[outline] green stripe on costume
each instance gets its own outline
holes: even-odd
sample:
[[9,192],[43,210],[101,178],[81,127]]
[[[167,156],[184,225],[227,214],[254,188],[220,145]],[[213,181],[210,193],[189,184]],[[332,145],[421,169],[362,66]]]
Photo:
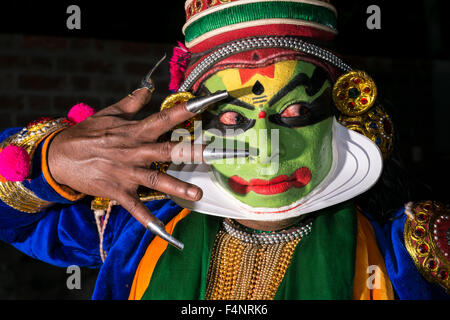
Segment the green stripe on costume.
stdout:
[[[357,226],[357,217],[353,204],[349,202],[321,210],[313,224],[311,234],[300,241],[295,251],[290,265],[276,294],[275,299],[305,299],[309,300],[320,299],[352,299],[353,293],[353,281],[355,261]],[[174,231],[174,236],[184,242],[185,248],[182,252],[169,245],[158,262],[149,285],[142,299],[161,300],[191,300],[204,299],[205,295],[207,276],[212,249],[216,235],[221,225],[221,218],[213,217],[193,212],[177,224]]]
[[349,300],[353,298],[353,283],[355,268],[357,229],[357,214],[353,203],[347,202],[321,211],[320,215],[313,223],[311,234],[300,241],[293,256],[291,263],[275,296],[275,300],[295,299],[304,300]]
[[301,20],[318,23],[328,27],[332,29],[336,29],[336,15],[330,8],[304,3],[275,1],[273,2],[268,2],[262,2],[250,3],[228,7],[200,18],[188,25],[185,30],[185,40],[187,43],[204,34],[210,31],[235,24],[240,23],[258,20],[269,19],[292,19]]
[[206,285],[209,263],[216,234],[219,230],[221,219],[216,217],[208,216],[196,212],[192,212],[177,224],[173,233],[174,237],[181,241],[185,244],[183,252],[169,245],[159,260],[155,268],[148,287],[141,300],[181,300],[185,299],[194,300],[204,299],[206,291]]

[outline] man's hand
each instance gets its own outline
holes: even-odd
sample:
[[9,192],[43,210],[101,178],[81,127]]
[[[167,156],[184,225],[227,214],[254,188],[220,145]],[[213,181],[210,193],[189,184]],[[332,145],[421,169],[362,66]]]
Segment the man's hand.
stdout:
[[[88,195],[103,197],[117,201],[146,227],[151,218],[148,210],[138,197],[137,190],[140,185],[188,200],[197,201],[202,198],[202,190],[198,187],[184,182],[158,171],[148,170],[150,164],[154,161],[160,161],[167,162],[172,161],[172,150],[178,144],[173,142],[158,143],[157,139],[176,125],[193,117],[195,113],[188,111],[185,103],[152,115],[140,121],[132,120],[133,116],[144,106],[148,103],[151,97],[151,92],[145,88],[136,91],[115,104],[102,110],[78,124],[64,130],[55,136],[49,147],[48,156],[48,164],[51,175],[56,182]],[[203,156],[196,153],[204,150],[194,147],[188,158],[199,159]],[[183,154],[176,154],[177,161],[183,160],[188,161],[192,159],[183,159]]]

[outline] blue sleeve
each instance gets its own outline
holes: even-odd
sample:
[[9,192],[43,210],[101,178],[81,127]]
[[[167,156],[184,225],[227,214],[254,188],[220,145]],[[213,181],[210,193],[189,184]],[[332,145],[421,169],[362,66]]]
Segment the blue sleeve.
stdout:
[[[91,197],[72,202],[62,197],[48,184],[43,176],[41,168],[41,145],[35,151],[31,178],[27,181],[23,182],[24,186],[31,190],[40,198],[55,203],[49,208],[40,212],[29,214],[17,210],[0,201],[0,240],[10,244],[27,255],[53,265],[64,267],[75,265],[94,268],[102,267],[100,273],[100,278],[104,280],[101,285],[96,287],[96,296],[103,296],[112,292],[123,298],[128,290],[123,284],[131,285],[131,277],[149,243],[154,235],[147,230],[125,210],[119,206],[113,206],[103,238],[103,250],[109,254],[104,264],[101,259],[99,246],[100,242],[94,214],[90,207]],[[171,200],[157,200],[145,203],[151,212],[162,221],[166,223],[182,209]],[[18,132],[20,128],[6,130],[0,134],[0,141]]]
[[[18,212],[12,209],[8,210],[2,206],[0,222],[0,239],[10,244],[24,253],[32,257],[54,265],[64,267],[75,264],[80,266],[93,267],[99,267],[102,263],[99,254],[99,238],[94,216],[89,207],[89,203],[81,201],[72,205],[55,205],[45,211],[35,214],[30,214]],[[108,249],[109,243],[105,241],[105,248]]]
[[372,219],[371,220],[377,239],[377,243],[384,258],[388,274],[398,298],[404,300],[445,300],[450,298],[443,288],[435,284],[428,282],[420,273],[415,265],[413,260],[405,246],[403,233],[406,219],[408,217],[404,213],[405,207],[396,212],[394,216],[390,222],[383,225],[376,222]]

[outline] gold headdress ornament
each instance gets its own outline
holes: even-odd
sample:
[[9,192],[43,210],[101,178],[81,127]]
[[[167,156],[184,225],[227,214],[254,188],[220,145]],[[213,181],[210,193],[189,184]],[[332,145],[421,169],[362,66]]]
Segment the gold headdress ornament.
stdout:
[[381,150],[384,159],[387,159],[393,148],[393,125],[391,119],[377,99],[378,94],[376,85],[373,79],[363,71],[351,71],[341,76],[335,83],[333,90],[333,100],[336,107],[341,114],[338,118],[338,121],[347,128],[360,133],[372,140]]

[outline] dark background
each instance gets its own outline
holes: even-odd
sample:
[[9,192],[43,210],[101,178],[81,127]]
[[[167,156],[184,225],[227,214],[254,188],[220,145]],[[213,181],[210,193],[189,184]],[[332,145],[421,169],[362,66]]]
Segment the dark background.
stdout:
[[[0,4],[0,129],[13,126],[21,126],[40,116],[63,116],[71,106],[81,100],[97,107],[106,106],[131,92],[144,74],[164,53],[170,54],[175,42],[184,39],[181,30],[184,20],[184,1],[111,1],[107,2],[95,1],[24,1]],[[450,162],[450,129],[448,124],[450,105],[448,101],[450,86],[450,58],[449,37],[450,23],[444,5],[447,1],[388,1],[342,0],[333,2],[338,11],[338,36],[336,40],[336,49],[352,67],[367,71],[376,80],[381,96],[397,107],[398,111],[394,121],[396,130],[400,132],[400,142],[397,146],[411,175],[428,187],[419,189],[411,200],[430,199],[448,201],[447,183],[450,177],[448,166]],[[96,270],[82,269],[82,290],[67,290],[65,269],[49,266],[25,256],[4,243],[0,243],[0,299],[89,299],[95,280]],[[168,66],[166,62],[154,76],[158,89],[146,113],[155,112],[160,102],[168,93]],[[66,7],[75,3],[81,7],[81,30],[67,30],[66,25]],[[375,4],[381,8],[381,30],[367,30],[367,6]]]

